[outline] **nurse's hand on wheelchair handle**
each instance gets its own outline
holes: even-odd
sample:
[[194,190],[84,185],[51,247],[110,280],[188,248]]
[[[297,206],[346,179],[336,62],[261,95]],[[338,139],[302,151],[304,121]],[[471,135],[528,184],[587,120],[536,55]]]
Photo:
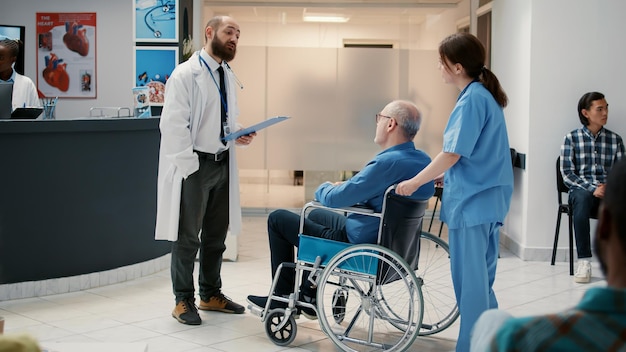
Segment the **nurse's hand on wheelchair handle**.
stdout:
[[419,185],[412,179],[411,179],[400,182],[395,189],[395,193],[399,195],[405,196],[409,196],[413,194],[419,187]]

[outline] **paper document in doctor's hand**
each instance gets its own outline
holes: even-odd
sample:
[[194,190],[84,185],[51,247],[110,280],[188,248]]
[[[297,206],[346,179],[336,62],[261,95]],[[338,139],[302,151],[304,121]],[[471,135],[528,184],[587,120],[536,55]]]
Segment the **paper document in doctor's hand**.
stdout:
[[237,131],[229,134],[224,137],[224,140],[227,141],[234,140],[240,137],[251,133],[256,132],[280,122],[284,121],[290,118],[289,116],[277,116],[275,117],[269,118],[261,122],[243,129]]

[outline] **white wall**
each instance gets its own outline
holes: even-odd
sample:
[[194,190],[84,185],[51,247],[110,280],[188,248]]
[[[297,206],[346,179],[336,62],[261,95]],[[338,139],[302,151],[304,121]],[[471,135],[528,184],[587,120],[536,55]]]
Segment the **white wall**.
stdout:
[[[529,114],[530,74],[530,28],[531,22],[530,3],[525,1],[495,1],[492,10],[492,70],[498,77],[509,98],[509,103],[505,111],[510,146],[521,153],[528,153],[529,139],[529,127],[528,118]],[[509,247],[516,244],[525,245],[528,216],[526,204],[528,183],[526,171],[515,168],[514,173],[515,181],[514,192],[509,213],[502,231],[504,235],[503,239]]]
[[[495,0],[493,6],[493,66],[512,102],[505,112],[512,146],[527,155],[526,170],[516,172],[516,187],[512,207],[507,220],[506,239],[523,260],[548,260],[551,250],[556,218],[555,163],[564,134],[580,126],[576,110],[578,99],[586,92],[595,90],[604,93],[610,105],[608,128],[626,137],[626,102],[623,98],[623,81],[626,71],[621,59],[626,53],[621,36],[626,27],[621,17],[626,10],[626,2],[619,0],[601,0],[592,2],[584,0]],[[564,249],[557,258],[565,260],[567,222],[563,220],[560,244]]]
[[0,0],[0,23],[12,25],[26,25],[25,58],[25,75],[36,81],[36,12],[96,12],[97,30],[97,99],[74,99],[68,98],[60,99],[56,111],[57,119],[75,118],[88,116],[90,107],[132,107],[132,100],[131,89],[133,85],[133,38],[132,24],[133,2],[128,0],[87,1],[75,0],[50,1],[22,0]]

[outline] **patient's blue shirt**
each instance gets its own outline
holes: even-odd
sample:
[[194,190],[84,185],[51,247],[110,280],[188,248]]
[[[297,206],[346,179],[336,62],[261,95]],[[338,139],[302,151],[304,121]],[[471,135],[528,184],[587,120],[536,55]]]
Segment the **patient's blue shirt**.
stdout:
[[[392,185],[411,178],[417,174],[431,162],[431,158],[424,152],[416,149],[412,141],[389,148],[381,152],[353,177],[338,186],[334,186],[327,182],[319,186],[315,193],[315,197],[322,205],[335,208],[362,204],[373,209],[379,213],[382,209],[383,197],[387,188]],[[379,225],[379,219],[371,216],[356,214],[349,214],[346,223],[346,230],[348,238],[351,243],[376,243]],[[429,182],[418,189],[410,198],[418,200],[426,200],[434,195],[434,182]]]

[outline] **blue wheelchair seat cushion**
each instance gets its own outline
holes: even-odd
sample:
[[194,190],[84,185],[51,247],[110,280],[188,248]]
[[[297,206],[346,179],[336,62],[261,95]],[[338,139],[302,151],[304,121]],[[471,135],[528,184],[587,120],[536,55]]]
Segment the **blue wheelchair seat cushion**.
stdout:
[[[298,257],[298,261],[308,263],[315,263],[317,256],[321,258],[320,266],[326,266],[331,259],[338,253],[343,250],[355,244],[342,242],[300,234],[299,236]],[[342,269],[372,275],[376,275],[378,267],[378,260],[373,257],[364,258],[362,256],[359,260],[345,261],[338,266]]]
[[300,234],[299,236],[298,257],[298,261],[310,263],[315,263],[317,257],[320,256],[322,260],[321,265],[326,265],[332,257],[342,250],[352,245],[351,243],[340,242],[327,239]]

